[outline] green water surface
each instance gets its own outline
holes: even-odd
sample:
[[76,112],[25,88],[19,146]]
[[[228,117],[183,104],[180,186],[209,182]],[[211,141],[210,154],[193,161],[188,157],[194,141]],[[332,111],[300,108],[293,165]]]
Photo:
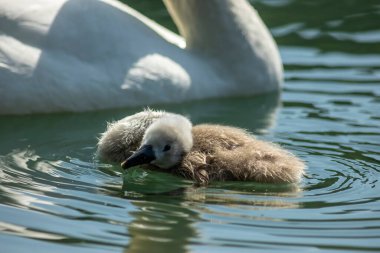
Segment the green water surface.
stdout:
[[[225,182],[197,188],[187,181],[161,173],[136,169],[124,175],[119,166],[99,162],[94,155],[98,135],[106,128],[106,123],[140,111],[143,107],[74,114],[70,113],[43,115],[0,117],[0,252],[243,252],[380,252],[380,2],[368,0],[251,0],[269,27],[279,45],[285,69],[285,80],[283,93],[249,97],[214,99],[171,105],[155,105],[153,109],[163,109],[186,115],[196,124],[205,122],[227,124],[248,129],[262,139],[275,142],[292,151],[307,163],[307,174],[299,186],[279,187],[254,183]],[[127,0],[128,4],[171,29],[175,29],[161,1],[139,1]]]

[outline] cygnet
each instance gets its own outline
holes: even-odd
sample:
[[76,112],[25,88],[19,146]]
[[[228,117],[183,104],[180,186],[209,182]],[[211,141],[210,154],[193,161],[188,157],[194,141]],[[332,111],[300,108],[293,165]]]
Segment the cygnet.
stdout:
[[275,144],[258,140],[245,130],[234,127],[211,124],[202,124],[193,126],[187,118],[181,115],[159,111],[146,110],[108,125],[106,132],[102,134],[98,144],[98,153],[101,159],[112,162],[120,162],[124,170],[136,166],[142,166],[168,172],[192,180],[198,184],[205,185],[213,181],[225,181],[229,180],[242,181],[252,181],[264,183],[295,183],[300,181],[305,169],[304,163],[294,155]]

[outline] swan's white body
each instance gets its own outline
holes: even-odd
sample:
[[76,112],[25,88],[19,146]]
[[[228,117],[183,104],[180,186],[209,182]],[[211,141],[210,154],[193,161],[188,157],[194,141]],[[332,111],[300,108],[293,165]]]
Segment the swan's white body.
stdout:
[[164,0],[179,29],[183,38],[167,30],[130,8],[112,0],[95,1],[91,0],[35,0],[31,2],[26,0],[9,1],[0,0],[0,114],[67,111],[82,111],[169,102],[180,102],[186,100],[222,96],[262,93],[278,89],[282,80],[282,67],[277,47],[267,29],[253,8],[244,0],[185,0]]

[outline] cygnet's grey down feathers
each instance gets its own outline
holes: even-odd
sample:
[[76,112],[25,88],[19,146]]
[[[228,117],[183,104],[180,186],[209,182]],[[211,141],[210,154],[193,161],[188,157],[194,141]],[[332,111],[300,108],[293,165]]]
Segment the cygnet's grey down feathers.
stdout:
[[156,120],[169,113],[161,111],[155,111],[148,109],[145,110],[112,123],[108,123],[106,131],[102,133],[98,143],[98,150],[97,150],[99,157],[107,161],[114,162],[122,162],[132,155],[133,151],[137,150],[140,145],[141,141],[148,126],[149,126]]
[[[204,185],[212,181],[238,180],[243,181],[253,181],[267,183],[290,183],[299,182],[304,172],[304,163],[294,155],[275,144],[258,140],[246,131],[242,129],[233,127],[209,124],[196,125],[191,128],[181,130],[181,121],[189,122],[184,116],[163,112],[158,112],[150,110],[146,110],[108,125],[106,132],[102,134],[98,144],[98,155],[104,160],[112,162],[123,162],[132,156],[133,152],[144,146],[153,146],[154,151],[157,156],[167,155],[161,150],[164,143],[156,144],[151,139],[152,132],[155,139],[160,132],[174,131],[170,139],[173,155],[176,149],[184,153],[180,156],[173,158],[179,160],[169,168],[162,168],[166,171],[183,177]],[[181,147],[188,145],[189,139],[182,136],[187,130],[192,133],[192,149]],[[160,167],[159,162],[151,161],[147,167],[155,168]],[[178,123],[170,122],[169,118],[178,119]],[[162,137],[164,141],[168,137]],[[157,121],[157,125],[152,123]],[[159,127],[166,128],[163,130]]]
[[244,130],[238,128],[218,125],[202,124],[193,127],[192,131],[194,144],[191,152],[186,155],[180,165],[172,171],[189,179],[193,179],[199,183],[206,184],[211,181],[237,180],[242,181],[253,181],[267,183],[288,183],[300,181],[304,170],[304,164],[299,159],[289,152],[274,144],[258,140]]

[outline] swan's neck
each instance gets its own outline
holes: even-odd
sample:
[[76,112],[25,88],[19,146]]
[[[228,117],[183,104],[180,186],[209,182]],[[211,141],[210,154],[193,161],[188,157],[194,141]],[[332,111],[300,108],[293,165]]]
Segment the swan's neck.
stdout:
[[182,36],[186,39],[187,48],[211,52],[217,50],[219,46],[225,47],[240,40],[234,36],[242,37],[244,29],[253,24],[244,24],[240,17],[247,17],[251,16],[252,8],[245,0],[209,0],[205,1],[193,0],[164,0],[165,3]]
[[[236,67],[236,72],[247,80],[234,79],[240,82],[254,81],[268,83],[268,90],[277,88],[282,78],[282,66],[278,51],[272,37],[253,7],[245,0],[164,0],[169,11],[181,34],[186,39],[186,48],[190,50],[212,58],[223,64],[227,63],[227,68],[233,72]],[[248,75],[251,71],[260,73],[266,80],[252,80],[252,75]],[[247,72],[242,75],[242,70]]]

